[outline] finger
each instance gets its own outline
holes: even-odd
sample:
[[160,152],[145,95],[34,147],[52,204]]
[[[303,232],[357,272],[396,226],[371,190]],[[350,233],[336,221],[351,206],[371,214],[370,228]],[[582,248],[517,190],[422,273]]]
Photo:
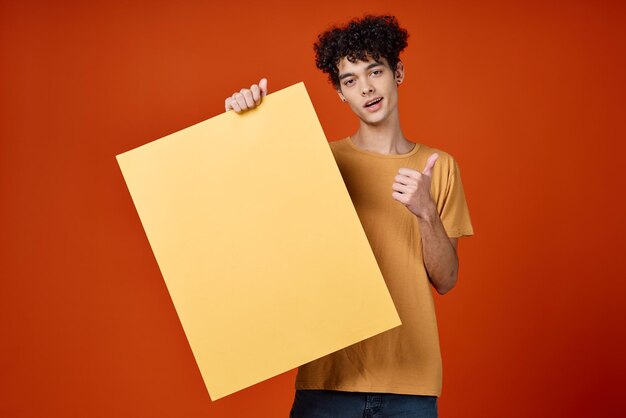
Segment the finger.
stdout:
[[398,201],[404,204],[408,203],[409,198],[405,195],[398,192],[393,192],[392,195],[393,198]]
[[234,94],[233,97],[229,98],[229,104],[232,109],[236,112],[238,113],[242,112],[242,110],[239,104],[235,98],[234,99]]
[[404,175],[396,175],[394,178],[395,181],[401,184],[408,185],[416,185],[417,181],[414,179],[408,176]]
[[241,113],[243,111],[239,105],[235,100],[232,100],[231,105],[233,110],[237,113]]
[[419,171],[407,168],[400,168],[398,171],[398,173],[406,176],[410,178],[417,179],[421,174]]
[[237,112],[241,111],[236,101],[232,97],[228,97],[225,101],[225,110],[227,111],[231,110],[231,109],[236,111]]
[[392,185],[392,189],[401,193],[406,194],[410,193],[414,191],[414,188],[404,185],[397,183],[393,183]]
[[422,173],[430,177],[432,174],[432,170],[436,161],[437,160],[439,156],[437,153],[433,153],[428,159],[424,169]]
[[247,110],[248,108],[244,96],[240,93],[234,93],[233,95],[233,99],[234,98],[241,109],[242,110]]
[[240,93],[243,95],[245,101],[248,108],[251,109],[255,107],[256,107],[256,105],[251,92],[249,89],[241,89]]
[[259,86],[257,84],[253,84],[250,88],[255,105],[259,105],[261,101],[261,94]]
[[259,83],[259,87],[261,92],[261,97],[265,97],[266,96],[268,91],[267,84],[267,80],[266,78],[262,78]]

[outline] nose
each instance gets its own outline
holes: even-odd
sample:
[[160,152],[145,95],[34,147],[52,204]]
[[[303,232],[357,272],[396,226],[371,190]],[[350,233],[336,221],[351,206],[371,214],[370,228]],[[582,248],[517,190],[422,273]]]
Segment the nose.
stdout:
[[362,95],[365,96],[368,94],[373,92],[374,90],[373,86],[370,84],[365,84],[363,87],[362,91]]

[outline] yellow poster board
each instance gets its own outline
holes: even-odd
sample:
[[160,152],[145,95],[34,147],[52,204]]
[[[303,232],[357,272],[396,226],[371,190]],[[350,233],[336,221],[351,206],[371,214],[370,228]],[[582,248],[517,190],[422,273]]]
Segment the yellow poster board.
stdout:
[[240,114],[230,111],[119,155],[118,162],[210,396],[215,400],[394,327],[401,323],[303,83],[299,83],[266,96],[259,108]]

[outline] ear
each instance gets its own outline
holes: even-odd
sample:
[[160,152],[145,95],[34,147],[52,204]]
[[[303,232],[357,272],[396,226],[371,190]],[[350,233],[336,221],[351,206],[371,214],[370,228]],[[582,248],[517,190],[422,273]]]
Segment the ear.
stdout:
[[403,82],[405,74],[404,67],[403,63],[399,60],[396,67],[396,69],[394,72],[394,77],[398,86],[400,84]]
[[343,102],[347,101],[346,100],[342,93],[340,89],[337,89],[337,91],[338,95]]

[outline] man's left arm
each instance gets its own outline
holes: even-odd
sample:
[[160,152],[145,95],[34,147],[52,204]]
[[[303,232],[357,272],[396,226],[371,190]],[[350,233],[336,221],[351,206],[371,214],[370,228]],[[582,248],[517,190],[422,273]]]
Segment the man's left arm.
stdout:
[[443,295],[451,290],[456,285],[458,274],[457,238],[450,238],[447,234],[430,191],[431,186],[432,170],[439,155],[435,153],[428,158],[425,168],[422,172],[416,170],[405,168],[400,169],[392,187],[394,191],[392,197],[405,205],[418,219],[422,243],[424,264],[429,278],[438,293]]
[[456,285],[458,274],[457,238],[449,238],[447,235],[439,215],[435,209],[432,213],[424,217],[418,217],[418,221],[422,241],[423,255],[424,262],[429,279],[439,294],[443,295],[451,290]]

